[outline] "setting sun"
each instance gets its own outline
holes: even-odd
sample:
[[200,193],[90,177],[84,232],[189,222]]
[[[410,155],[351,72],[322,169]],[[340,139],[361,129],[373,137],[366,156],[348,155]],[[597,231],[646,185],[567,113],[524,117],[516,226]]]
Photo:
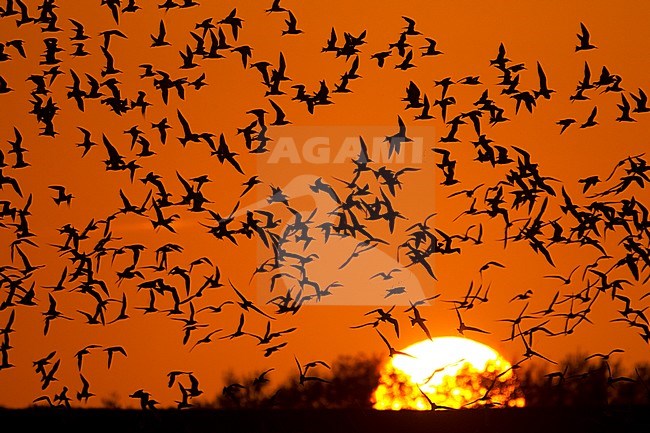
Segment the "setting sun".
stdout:
[[404,349],[405,353],[412,356],[396,355],[382,367],[380,382],[373,396],[374,408],[388,410],[412,409],[427,410],[432,406],[428,398],[435,406],[455,409],[489,404],[495,406],[520,407],[526,404],[517,385],[517,381],[510,363],[488,346],[466,338],[452,337],[439,337],[416,343]]

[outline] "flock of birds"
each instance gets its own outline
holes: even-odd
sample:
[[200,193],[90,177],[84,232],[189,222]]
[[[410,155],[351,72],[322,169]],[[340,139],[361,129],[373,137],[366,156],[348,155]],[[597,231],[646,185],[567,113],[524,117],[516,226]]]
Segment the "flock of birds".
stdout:
[[[12,375],[13,333],[24,309],[41,309],[44,336],[63,321],[76,321],[88,326],[109,326],[137,315],[164,315],[182,323],[181,340],[189,352],[222,339],[256,339],[266,359],[289,348],[286,336],[299,330],[295,327],[280,329],[276,324],[283,315],[297,315],[305,303],[314,303],[344,288],[337,280],[326,285],[310,276],[320,257],[309,245],[317,239],[352,238],[357,246],[341,262],[341,270],[374,249],[395,247],[381,236],[402,232],[396,255],[403,266],[375,273],[369,280],[393,283],[405,268],[420,269],[427,278],[438,279],[432,262],[435,256],[453,255],[484,242],[484,229],[490,224],[501,225],[503,247],[522,242],[555,268],[554,249],[578,246],[597,256],[592,263],[580,264],[567,273],[546,275],[560,285],[543,310],[531,312],[532,290],[517,294],[509,301],[522,304],[517,317],[503,319],[511,328],[505,339],[521,343],[524,354],[513,368],[534,357],[554,362],[535,349],[534,336],[568,336],[591,319],[594,305],[609,298],[619,312],[615,320],[636,331],[646,344],[650,342],[650,327],[642,301],[649,295],[632,291],[650,280],[649,211],[642,199],[650,168],[642,152],[617,161],[609,174],[581,178],[582,194],[572,196],[558,180],[545,175],[534,156],[522,147],[499,145],[489,138],[487,128],[509,123],[522,107],[532,114],[543,101],[560,98],[538,61],[536,88],[524,88],[519,73],[527,67],[510,59],[503,43],[488,64],[500,75],[495,87],[479,76],[435,79],[438,97],[427,95],[413,80],[407,83],[404,112],[397,115],[396,133],[386,137],[389,155],[399,154],[412,143],[405,112],[416,112],[414,123],[441,119],[445,130],[432,150],[438,159],[431,168],[441,175],[441,187],[449,190],[448,200],[467,200],[466,209],[454,219],[456,231],[435,225],[435,213],[417,222],[393,206],[402,189],[419,185],[404,180],[421,169],[407,166],[395,171],[391,165],[373,161],[363,137],[359,137],[358,156],[349,163],[348,179],[313,179],[309,191],[330,201],[334,209],[324,221],[296,210],[282,188],[267,184],[260,174],[249,176],[249,163],[272,150],[274,134],[291,122],[279,103],[302,105],[313,116],[322,106],[346,103],[338,94],[349,94],[365,59],[365,68],[389,68],[407,71],[426,58],[443,55],[434,38],[423,36],[412,18],[403,16],[405,26],[386,50],[369,54],[362,51],[369,35],[345,33],[342,39],[333,27],[321,54],[342,59],[349,65],[331,89],[324,78],[315,91],[294,82],[286,73],[291,61],[280,52],[276,64],[253,57],[253,47],[237,43],[246,23],[235,9],[223,17],[206,17],[188,31],[188,44],[179,49],[178,70],[165,71],[152,64],[142,64],[138,78],[120,70],[112,48],[116,41],[129,38],[119,27],[126,14],[154,13],[152,1],[102,0],[97,13],[110,13],[115,24],[98,35],[88,34],[83,23],[71,18],[59,19],[57,1],[47,0],[30,7],[23,0],[6,0],[0,8],[0,25],[16,35],[0,43],[0,98],[12,93],[21,78],[12,72],[11,62],[40,55],[40,70],[29,75],[31,114],[45,139],[56,140],[61,101],[72,100],[69,108],[81,126],[89,104],[105,105],[106,115],[145,119],[151,105],[175,105],[175,117],[137,123],[118,140],[114,130],[92,131],[78,125],[80,158],[101,153],[106,171],[127,173],[131,183],[144,192],[137,199],[119,188],[120,207],[77,228],[71,223],[57,228],[61,241],[53,246],[39,244],[31,225],[33,201],[43,193],[24,190],[19,178],[38,173],[28,158],[30,144],[17,127],[0,154],[0,225],[11,262],[0,266],[0,376]],[[235,246],[249,239],[264,245],[270,256],[254,270],[250,279],[269,276],[269,292],[285,290],[264,305],[256,303],[231,273],[224,280],[217,262],[207,254],[183,265],[183,240],[156,246],[115,232],[116,222],[131,216],[151,222],[150,238],[161,231],[175,233],[175,223],[191,213],[200,216],[202,229],[215,238]],[[268,109],[250,108],[250,123],[237,129],[236,138],[194,129],[181,109],[189,90],[204,92],[210,77],[200,70],[205,62],[229,57],[240,59],[245,73],[259,74]],[[205,194],[212,174],[169,179],[145,167],[174,139],[183,146],[202,143],[219,162],[219,176],[245,176],[239,200],[268,187],[263,207],[240,209],[240,200],[227,215],[213,209],[216,198]],[[33,402],[61,406],[87,402],[94,395],[83,371],[83,359],[104,352],[108,368],[127,355],[128,347],[88,344],[75,354],[80,381],[73,396],[65,385],[53,391],[61,361],[70,363],[55,350],[32,363],[44,391]],[[616,94],[620,100],[616,122],[637,122],[650,111],[644,91],[629,92],[621,87],[623,78],[603,67],[596,79],[587,61],[570,101],[592,101],[601,94]],[[463,297],[436,300],[450,304],[458,318],[458,334],[489,333],[466,322],[466,312],[488,302],[490,288],[483,275],[507,265],[490,259],[478,271],[480,282],[472,282]],[[402,353],[393,346],[405,319],[393,307],[368,310],[351,332],[367,332],[371,327],[392,356]],[[464,185],[456,175],[459,142],[473,143],[474,164],[491,168],[498,180],[492,184]],[[212,8],[191,0],[166,0],[156,6],[165,14],[151,34],[151,50],[170,48],[166,28],[185,9]],[[187,408],[204,392],[192,371],[171,371],[168,385],[179,389],[178,408]],[[424,306],[445,294],[409,301],[406,321],[431,339]],[[284,18],[283,38],[300,38],[304,32],[297,16],[276,0],[265,11]],[[299,384],[324,380],[325,361],[301,363],[295,356]],[[46,263],[50,273],[63,265],[57,282],[44,283],[45,264],[33,261],[33,250],[53,248],[60,259]],[[559,135],[571,127],[588,128],[599,126],[597,105],[587,119],[558,119]],[[465,112],[452,94],[459,85],[485,89]],[[66,185],[50,184],[55,206],[82,206]],[[63,309],[57,302],[75,292],[94,307]],[[38,27],[45,49],[40,54],[19,35]],[[146,410],[160,404],[144,388],[129,394]],[[575,52],[597,50],[582,23]],[[87,57],[100,61],[101,70],[80,72],[83,64],[75,59]],[[246,325],[252,314],[267,322],[264,332],[256,333]],[[141,79],[143,89],[132,95],[123,90],[125,80]],[[236,324],[215,321],[226,308],[238,311]],[[224,387],[223,394],[236,400],[244,385],[233,383]],[[407,287],[396,284],[387,289],[385,298],[408,294]],[[142,290],[150,302],[134,307],[131,300]],[[218,303],[206,302],[208,292],[226,296]],[[610,383],[639,380],[609,375]],[[605,236],[617,236],[620,244],[605,243]],[[255,383],[266,383],[271,367]],[[608,361],[610,354],[592,355]]]

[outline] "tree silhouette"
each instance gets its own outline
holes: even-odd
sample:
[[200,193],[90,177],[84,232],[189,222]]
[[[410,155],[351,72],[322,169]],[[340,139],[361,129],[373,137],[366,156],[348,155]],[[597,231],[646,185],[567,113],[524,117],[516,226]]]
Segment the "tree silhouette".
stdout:
[[521,378],[520,386],[526,398],[526,405],[531,406],[543,407],[560,406],[595,406],[618,405],[645,405],[650,404],[650,366],[646,364],[637,365],[629,371],[624,371],[620,362],[616,361],[595,359],[587,360],[583,354],[576,354],[559,363],[556,370],[549,372],[545,369],[538,366],[533,366],[526,369]]
[[231,385],[224,388],[225,392],[218,396],[215,403],[216,407],[223,408],[283,408],[287,409],[348,408],[368,409],[372,407],[370,397],[378,383],[381,357],[360,355],[355,357],[351,356],[343,356],[334,361],[331,366],[331,372],[322,378],[328,382],[314,381],[308,381],[301,385],[297,376],[293,376],[273,390],[270,382],[259,383],[255,381],[259,373],[243,379],[239,379],[230,373],[226,378],[226,383]]
[[[525,364],[508,375],[499,376],[499,372],[494,369],[478,374],[467,367],[461,368],[455,377],[447,377],[435,388],[440,395],[452,395],[456,389],[474,390],[473,392],[455,393],[458,405],[464,408],[485,407],[505,407],[515,405],[518,399],[524,399],[527,407],[594,407],[650,404],[650,364],[641,364],[625,371],[620,362],[595,358],[587,360],[585,354],[576,354],[559,363],[556,369],[551,371],[538,364]],[[360,355],[340,357],[331,364],[331,371],[325,369],[320,377],[326,381],[310,381],[300,384],[298,374],[292,375],[283,383],[275,384],[271,381],[259,380],[260,371],[243,378],[230,374],[226,376],[223,392],[209,406],[224,409],[271,409],[369,409],[373,407],[375,390],[380,382],[382,362],[381,357]],[[418,400],[417,407],[424,408],[430,407],[418,388],[394,371],[389,373],[391,386],[383,391],[385,397],[409,396]],[[432,400],[437,404],[442,403],[433,396]]]

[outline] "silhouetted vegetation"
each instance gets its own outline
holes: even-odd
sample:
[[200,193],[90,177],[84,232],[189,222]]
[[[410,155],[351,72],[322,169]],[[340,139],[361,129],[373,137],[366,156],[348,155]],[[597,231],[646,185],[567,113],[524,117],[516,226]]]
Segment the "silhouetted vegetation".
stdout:
[[[532,363],[524,363],[518,368],[512,370],[513,376],[507,380],[501,381],[497,372],[486,372],[479,377],[465,369],[461,370],[455,381],[445,381],[442,386],[449,389],[459,385],[488,391],[477,400],[463,401],[467,408],[482,405],[493,407],[502,407],[504,394],[514,399],[524,396],[527,407],[553,407],[650,405],[650,365],[642,364],[626,370],[616,361],[595,356],[589,359],[584,355],[574,355],[559,363],[554,370]],[[228,384],[213,403],[214,407],[229,409],[239,408],[316,409],[322,408],[341,409],[368,409],[373,407],[372,396],[379,382],[382,359],[375,357],[347,357],[338,358],[331,366],[331,370],[323,368],[319,370],[318,378],[300,383],[298,373],[275,387],[272,381],[259,380],[259,373],[243,378],[231,374],[225,379]],[[391,392],[396,395],[417,396],[419,391],[395,375],[395,386]],[[513,387],[518,381],[518,387]]]
[[650,364],[640,364],[629,370],[622,369],[621,363],[603,359],[595,359],[585,360],[586,356],[580,355],[575,355],[560,363],[553,372],[539,367],[525,368],[520,376],[520,386],[526,398],[527,405],[537,407],[566,406],[640,405],[650,405]]
[[278,387],[274,388],[271,382],[259,380],[260,372],[249,377],[239,379],[230,373],[226,380],[229,385],[225,387],[221,395],[217,397],[215,404],[220,408],[281,408],[285,409],[350,408],[368,409],[372,407],[370,396],[378,384],[381,361],[380,357],[357,356],[359,357],[345,356],[336,360],[331,367],[332,371],[322,368],[323,376],[313,376],[323,380],[314,379],[308,380],[301,384],[298,377],[292,377]]

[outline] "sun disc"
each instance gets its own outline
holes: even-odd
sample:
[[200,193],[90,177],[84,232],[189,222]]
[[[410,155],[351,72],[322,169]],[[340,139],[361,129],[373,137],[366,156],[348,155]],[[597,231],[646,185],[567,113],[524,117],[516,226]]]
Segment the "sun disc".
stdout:
[[[524,401],[517,387],[510,363],[489,346],[466,338],[454,337],[440,337],[415,343],[402,351],[408,355],[396,355],[384,366],[379,384],[373,396],[375,409],[429,409],[430,405],[422,393],[436,404],[448,407],[457,408],[490,402],[510,406],[524,406]],[[491,395],[489,399],[484,397],[489,388]],[[490,387],[491,381],[500,386]]]

